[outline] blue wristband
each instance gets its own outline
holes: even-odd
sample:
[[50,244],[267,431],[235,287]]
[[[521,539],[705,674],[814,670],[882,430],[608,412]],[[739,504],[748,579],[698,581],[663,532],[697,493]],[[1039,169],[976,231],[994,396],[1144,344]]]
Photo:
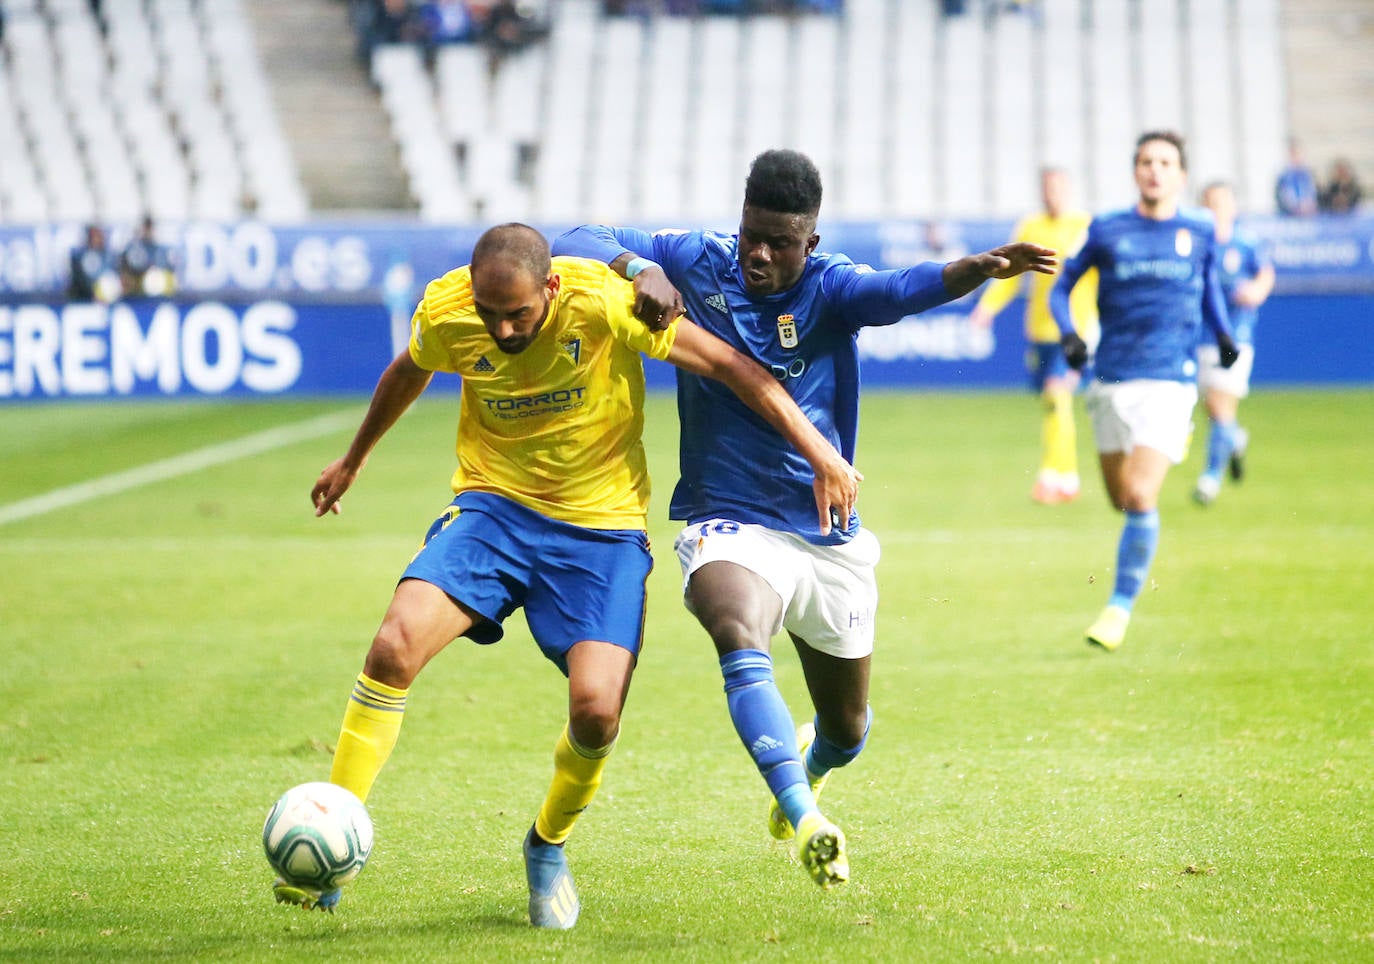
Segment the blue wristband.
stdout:
[[637,274],[648,268],[661,266],[657,263],[649,259],[641,257],[635,257],[625,266],[625,277],[631,280],[635,278]]

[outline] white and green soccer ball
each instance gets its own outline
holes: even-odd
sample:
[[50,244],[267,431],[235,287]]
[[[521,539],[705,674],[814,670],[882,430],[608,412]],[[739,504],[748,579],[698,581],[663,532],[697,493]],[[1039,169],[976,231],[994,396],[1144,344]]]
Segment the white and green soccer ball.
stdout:
[[263,828],[263,844],[268,861],[281,878],[294,885],[324,891],[335,889],[352,880],[362,871],[373,845],[373,825],[364,804],[349,790],[329,782],[312,782],[299,785],[287,791],[278,799],[269,812]]

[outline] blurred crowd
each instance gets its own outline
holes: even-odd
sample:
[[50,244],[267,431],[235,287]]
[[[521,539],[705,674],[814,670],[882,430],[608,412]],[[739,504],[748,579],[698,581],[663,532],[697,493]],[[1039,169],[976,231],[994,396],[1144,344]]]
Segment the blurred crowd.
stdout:
[[518,0],[351,0],[351,17],[357,35],[360,58],[366,63],[376,45],[387,43],[417,43],[431,50],[441,45],[459,43],[485,43],[495,54],[511,53],[544,38],[548,32],[548,25],[540,15],[540,6]]
[[1362,190],[1350,161],[1345,158],[1337,158],[1331,162],[1327,179],[1322,183],[1304,158],[1300,143],[1295,139],[1289,141],[1288,162],[1277,178],[1275,186],[1275,200],[1278,212],[1283,216],[1304,217],[1322,213],[1341,215],[1355,213],[1362,202]]
[[603,0],[603,11],[609,15],[650,17],[658,15],[689,16],[704,14],[722,14],[745,15],[791,13],[840,13],[843,9],[843,0]]

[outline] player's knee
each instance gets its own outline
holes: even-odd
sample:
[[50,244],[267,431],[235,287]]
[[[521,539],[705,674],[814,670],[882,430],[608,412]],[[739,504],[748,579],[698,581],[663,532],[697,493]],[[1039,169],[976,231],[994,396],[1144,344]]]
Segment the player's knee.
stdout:
[[831,741],[845,754],[851,756],[856,755],[865,743],[868,731],[867,713],[858,715],[846,717],[845,726],[834,733]]
[[620,702],[607,694],[584,694],[570,701],[569,728],[573,737],[580,745],[594,749],[606,746],[616,738],[620,727]]
[[1145,486],[1134,485],[1127,483],[1119,493],[1116,507],[1122,512],[1142,512],[1149,511],[1155,508],[1156,497],[1155,493]]
[[836,760],[830,766],[841,766],[858,755],[866,742],[871,722],[871,716],[867,707],[861,707],[854,711],[820,718],[817,738]]
[[718,655],[723,656],[731,652],[747,649],[767,651],[769,637],[748,621],[733,614],[725,614],[701,619],[703,625],[716,647]]
[[364,671],[370,678],[387,685],[403,688],[408,687],[424,664],[401,626],[387,621],[378,631],[373,640],[364,664]]

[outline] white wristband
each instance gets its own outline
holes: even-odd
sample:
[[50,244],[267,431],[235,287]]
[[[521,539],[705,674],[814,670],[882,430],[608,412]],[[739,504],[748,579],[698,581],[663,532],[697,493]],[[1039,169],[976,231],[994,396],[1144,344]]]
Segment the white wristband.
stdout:
[[631,280],[635,278],[637,274],[648,268],[655,267],[660,267],[657,263],[649,259],[641,257],[635,257],[625,266],[625,277]]

